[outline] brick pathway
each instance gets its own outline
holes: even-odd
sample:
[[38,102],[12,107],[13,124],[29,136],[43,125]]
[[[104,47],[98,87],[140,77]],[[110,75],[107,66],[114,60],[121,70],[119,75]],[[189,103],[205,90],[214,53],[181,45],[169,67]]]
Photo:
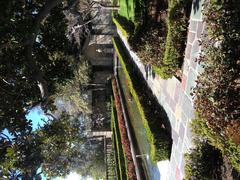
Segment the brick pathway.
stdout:
[[[202,72],[202,67],[196,62],[196,58],[198,58],[201,47],[199,45],[199,39],[202,33],[204,28],[204,24],[202,20],[202,12],[201,14],[202,4],[203,0],[194,0],[193,2],[188,33],[187,46],[185,52],[182,81],[181,82],[174,77],[170,79],[166,80],[161,79],[158,75],[153,74],[150,67],[147,67],[142,64],[139,59],[133,51],[131,51],[126,39],[122,36],[119,30],[118,33],[132,56],[134,61],[137,65],[144,76],[150,87],[157,98],[159,102],[164,108],[167,114],[171,124],[172,128],[172,137],[173,139],[172,152],[169,164],[168,173],[168,177],[165,179],[172,180],[178,180],[183,179],[184,175],[184,155],[189,149],[192,145],[192,138],[191,131],[189,127],[190,122],[194,117],[193,99],[190,94],[192,89],[195,85],[195,81],[199,73]],[[160,174],[161,176],[161,170],[159,170]]]

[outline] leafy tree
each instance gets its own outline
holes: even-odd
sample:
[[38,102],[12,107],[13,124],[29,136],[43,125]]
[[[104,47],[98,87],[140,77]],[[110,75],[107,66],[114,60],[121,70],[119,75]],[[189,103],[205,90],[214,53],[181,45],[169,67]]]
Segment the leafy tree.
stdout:
[[46,112],[51,101],[49,96],[55,92],[55,87],[56,83],[64,82],[67,79],[73,77],[72,66],[73,68],[73,59],[70,52],[66,35],[66,21],[62,10],[71,4],[67,1],[59,0],[42,1],[34,0],[29,1],[0,1],[0,20],[2,25],[0,28],[0,92],[0,133],[5,129],[14,137],[10,138],[2,133],[0,136],[0,153],[1,158],[0,169],[1,177],[21,176],[26,178],[37,177],[36,171],[43,161],[44,157],[42,153],[42,148],[45,142],[42,136],[39,136],[36,132],[32,132],[31,121],[27,121],[25,115],[35,106],[40,105]]
[[87,61],[83,60],[74,71],[74,75],[73,78],[68,80],[62,84],[58,84],[56,92],[52,97],[53,99],[57,98],[61,98],[63,101],[71,103],[73,111],[75,111],[71,114],[78,114],[82,112],[89,113],[90,111],[88,107],[87,100],[88,97],[85,90],[84,91],[84,87],[89,81],[89,67],[87,63]]
[[72,165],[71,165],[75,158],[77,158],[80,153],[79,149],[76,149],[75,146],[83,143],[84,139],[83,133],[84,129],[82,125],[80,120],[76,118],[69,117],[69,115],[63,114],[60,119],[53,119],[41,129],[36,133],[41,137],[42,141],[41,148],[41,153],[43,157],[42,167],[44,173],[50,177],[59,176],[64,176],[68,174],[72,169]]
[[103,154],[104,154],[103,150],[104,150],[103,144],[102,142],[95,139],[90,139],[85,143],[83,144],[81,150],[82,148],[80,159],[81,161],[84,160],[84,163],[80,164],[78,164],[77,173],[82,175],[84,177],[90,176],[96,179],[105,179],[106,171],[105,160]]
[[[88,83],[88,67],[86,62],[76,62],[80,59],[73,52],[72,45],[66,35],[69,28],[64,11],[71,9],[79,0],[18,0],[0,1],[0,20],[1,24],[0,31],[0,119],[0,176],[9,179],[19,178],[26,179],[40,178],[37,172],[38,168],[42,167],[44,173],[50,177],[57,176],[63,176],[79,164],[84,161],[84,158],[75,159],[81,155],[80,150],[82,146],[83,141],[81,132],[83,131],[81,121],[63,114],[59,119],[53,117],[44,127],[33,132],[32,127],[32,122],[26,119],[26,115],[33,107],[40,106],[47,113],[54,108],[53,104],[56,97],[59,96],[68,101],[71,101],[77,108],[76,114],[82,114],[89,112],[86,101],[85,95],[85,91],[94,86]],[[76,27],[82,27],[91,22],[91,19],[84,19],[85,22]],[[10,135],[2,133],[6,129]],[[81,67],[74,71],[74,67]]]
[[[16,136],[18,132],[25,131],[29,128],[31,124],[27,122],[25,116],[29,109],[37,105],[40,105],[46,109],[46,105],[50,102],[48,100],[49,94],[54,92],[54,83],[61,81],[72,76],[71,71],[71,62],[67,60],[68,53],[58,44],[62,44],[66,42],[64,27],[64,23],[63,19],[60,24],[63,30],[61,31],[54,29],[55,24],[52,23],[52,19],[59,17],[63,13],[59,11],[63,5],[56,6],[60,1],[52,0],[45,3],[38,1],[13,1],[1,2],[1,22],[3,25],[0,29],[0,39],[1,43],[0,50],[0,83],[1,89],[0,93],[1,97],[0,112],[1,123],[0,131],[7,127],[9,131]],[[59,39],[63,42],[57,44],[53,43],[51,39]],[[51,38],[46,34],[51,29]],[[36,40],[37,37],[43,38],[41,40]],[[49,87],[51,87],[51,91],[48,91]],[[66,73],[60,73],[64,70]],[[53,10],[50,15],[51,8]],[[61,56],[62,58],[57,58]]]

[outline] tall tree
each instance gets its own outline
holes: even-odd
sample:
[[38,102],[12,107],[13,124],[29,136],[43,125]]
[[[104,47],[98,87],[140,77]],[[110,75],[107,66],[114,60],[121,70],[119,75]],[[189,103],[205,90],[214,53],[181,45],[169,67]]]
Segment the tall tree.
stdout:
[[56,92],[52,97],[54,99],[59,98],[66,102],[70,103],[75,114],[78,114],[83,112],[85,113],[89,113],[90,111],[89,107],[88,106],[88,97],[87,93],[84,89],[85,85],[88,84],[89,80],[89,74],[90,72],[89,67],[87,61],[83,58],[74,71],[74,75],[72,79],[70,79],[63,83],[59,84],[58,84]]
[[44,161],[44,156],[42,148],[45,142],[42,136],[32,131],[31,122],[26,119],[26,115],[35,105],[41,105],[46,112],[50,103],[49,96],[55,92],[56,87],[56,83],[61,83],[73,76],[73,58],[69,52],[68,41],[66,37],[66,21],[62,11],[71,3],[61,0],[53,0],[45,1],[35,0],[23,1],[25,0],[15,1],[0,1],[0,19],[1,23],[0,32],[0,102],[0,133],[6,128],[13,138],[8,137],[8,135],[2,133],[0,136],[0,153],[1,158],[0,167],[0,171],[1,177],[21,176],[27,178],[37,177],[36,171]]
[[72,166],[72,162],[77,158],[80,153],[80,149],[75,149],[75,146],[84,142],[85,137],[83,133],[85,132],[85,128],[82,123],[78,118],[71,117],[63,113],[60,119],[53,119],[40,130],[36,133],[41,137],[42,141],[41,148],[41,153],[43,157],[42,167],[43,171],[46,175],[50,177],[63,176],[67,175],[71,170],[73,170]]
[[[16,177],[21,177],[26,179],[30,179],[40,177],[36,170],[42,165],[44,173],[50,176],[65,175],[72,167],[69,162],[73,162],[75,157],[81,153],[75,147],[80,146],[82,142],[79,131],[81,131],[79,122],[65,115],[61,116],[59,120],[54,118],[41,129],[32,132],[32,122],[26,119],[26,115],[34,106],[41,106],[45,112],[49,112],[56,97],[56,94],[65,98],[69,95],[67,100],[75,104],[78,108],[78,114],[84,113],[89,111],[87,105],[84,92],[89,87],[87,73],[87,66],[80,63],[80,68],[74,71],[74,67],[78,67],[76,54],[72,54],[71,44],[66,36],[68,27],[64,12],[76,5],[77,0],[10,0],[0,2],[0,68],[0,158],[0,176],[9,179]],[[86,19],[75,26],[79,28],[84,27],[91,22],[91,18],[86,11]],[[10,134],[2,133],[6,129]],[[68,90],[72,88],[72,92]]]

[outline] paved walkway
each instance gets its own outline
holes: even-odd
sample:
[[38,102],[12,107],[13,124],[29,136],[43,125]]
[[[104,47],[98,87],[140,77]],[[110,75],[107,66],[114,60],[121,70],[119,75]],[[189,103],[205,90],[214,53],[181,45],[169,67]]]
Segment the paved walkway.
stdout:
[[[154,94],[157,98],[159,102],[164,108],[167,114],[171,124],[172,128],[172,137],[173,141],[171,158],[168,167],[168,173],[167,177],[162,176],[162,178],[159,177],[153,178],[157,180],[157,179],[178,180],[183,179],[184,175],[184,155],[189,149],[192,145],[192,136],[190,128],[190,122],[194,117],[193,98],[190,94],[192,89],[195,85],[195,81],[199,73],[202,72],[202,67],[195,61],[199,54],[201,48],[198,41],[203,31],[204,27],[201,10],[202,8],[202,0],[194,0],[193,2],[188,33],[187,42],[187,46],[185,51],[185,55],[183,69],[183,74],[182,81],[180,81],[174,77],[170,79],[166,80],[161,79],[158,75],[156,75],[152,72],[151,67],[145,66],[141,63],[139,59],[133,51],[131,51],[129,46],[126,40],[122,35],[119,30],[118,33],[123,41],[126,47],[129,51],[134,61],[137,65],[144,76],[149,86],[152,90]],[[159,170],[160,174],[161,177],[161,169]]]

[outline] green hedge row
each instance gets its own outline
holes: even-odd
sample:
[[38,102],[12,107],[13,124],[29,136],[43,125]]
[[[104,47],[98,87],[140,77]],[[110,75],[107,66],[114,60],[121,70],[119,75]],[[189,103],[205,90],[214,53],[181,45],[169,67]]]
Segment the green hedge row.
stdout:
[[113,102],[111,98],[111,125],[112,137],[112,141],[114,153],[114,157],[116,165],[115,166],[115,171],[117,180],[122,180],[121,171],[119,165],[120,164],[119,161],[119,152],[118,147],[116,143],[118,142],[117,139],[115,129],[115,125],[114,125],[116,117],[114,113],[114,111]]
[[192,1],[186,0],[170,0],[169,3],[168,15],[167,22],[167,35],[166,39],[164,56],[162,61],[161,66],[155,67],[155,71],[163,78],[165,79],[170,78],[176,74],[177,70],[181,68],[181,65],[183,61],[183,55],[187,38],[187,33],[188,19],[185,11],[187,4]]
[[115,151],[116,167],[116,176],[119,180],[123,180],[127,179],[127,166],[125,154],[124,155],[123,150],[121,140],[120,132],[118,127],[116,111],[115,106],[112,99],[111,117],[111,126],[113,134],[113,142]]
[[121,137],[121,141],[124,154],[125,161],[125,165],[127,168],[127,178],[131,180],[136,178],[135,166],[133,161],[133,157],[132,157],[130,141],[129,142],[127,130],[124,118],[123,111],[120,98],[118,91],[117,82],[115,78],[112,81],[112,86],[114,97],[116,109],[117,115],[118,126]]
[[[119,58],[124,72],[127,80],[128,80],[128,86],[135,102],[136,102],[139,113],[140,113],[141,119],[143,122],[144,127],[146,131],[147,136],[150,146],[150,157],[153,162],[157,162],[157,161],[169,159],[169,144],[168,139],[162,136],[163,137],[156,136],[152,131],[149,124],[149,120],[147,118],[145,114],[144,109],[140,101],[140,99],[133,85],[132,80],[129,74],[125,63],[125,59],[124,54],[120,49],[118,43],[115,38],[113,38],[113,42],[114,46]],[[156,148],[157,146],[161,148]]]
[[114,14],[112,18],[114,23],[121,32],[123,36],[127,39],[129,39],[134,33],[135,27],[133,23],[125,18],[126,17],[123,17],[118,14],[115,15]]

